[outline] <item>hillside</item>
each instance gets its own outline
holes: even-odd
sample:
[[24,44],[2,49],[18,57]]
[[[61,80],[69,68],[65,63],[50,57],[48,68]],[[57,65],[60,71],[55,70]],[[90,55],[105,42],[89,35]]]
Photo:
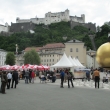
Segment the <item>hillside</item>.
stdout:
[[[36,26],[34,30],[35,32],[36,33],[32,34],[29,32],[25,33],[23,32],[19,33],[15,33],[7,37],[1,36],[0,37],[0,48],[8,51],[12,51],[15,52],[15,44],[18,44],[19,48],[19,51],[21,51],[25,49],[26,47],[33,46],[42,46],[48,43],[59,42],[65,42],[69,40],[74,39],[83,40],[81,41],[85,42],[85,47],[86,45],[89,50],[89,48],[92,49],[92,45],[90,40],[88,36],[88,33],[92,33],[93,35],[93,32],[91,32],[86,28],[82,26],[77,26],[72,29],[70,27],[70,23],[68,22],[62,22],[58,23],[55,23],[48,26],[44,26],[43,24],[37,25]],[[110,31],[108,28],[110,28],[109,26],[104,27],[102,26],[103,27],[101,32],[97,32],[96,34],[95,41],[97,47],[98,47],[103,43],[101,42],[106,42],[107,34],[108,31],[110,32]],[[66,35],[67,39],[65,40],[63,40],[63,36],[64,38]],[[105,30],[107,29],[109,30]],[[100,36],[100,40],[99,38]]]

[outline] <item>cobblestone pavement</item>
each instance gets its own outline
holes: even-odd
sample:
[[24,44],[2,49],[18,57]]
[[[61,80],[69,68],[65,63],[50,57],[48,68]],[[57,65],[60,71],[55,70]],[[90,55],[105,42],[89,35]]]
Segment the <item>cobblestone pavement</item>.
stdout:
[[66,83],[64,84],[64,88],[59,88],[61,87],[57,84],[60,83],[60,79],[59,81],[58,79],[56,83],[51,83],[49,82],[45,83],[41,83],[40,84],[39,79],[37,79],[34,84],[26,84],[25,85],[24,80],[20,80],[20,82],[15,90],[14,88],[9,90],[6,89],[6,94],[0,94],[0,110],[110,110],[110,90],[98,89],[84,87],[80,87],[76,86],[75,88],[68,88]]

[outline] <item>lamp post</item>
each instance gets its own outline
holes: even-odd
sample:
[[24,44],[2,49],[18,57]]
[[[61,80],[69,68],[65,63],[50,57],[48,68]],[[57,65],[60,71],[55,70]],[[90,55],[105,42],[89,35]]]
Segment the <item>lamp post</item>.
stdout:
[[16,43],[15,47],[16,45],[16,56],[18,53],[18,45]]
[[17,57],[18,53],[18,45],[16,43],[15,47],[16,45],[16,56],[15,54],[16,58],[16,65],[18,61],[18,55]]

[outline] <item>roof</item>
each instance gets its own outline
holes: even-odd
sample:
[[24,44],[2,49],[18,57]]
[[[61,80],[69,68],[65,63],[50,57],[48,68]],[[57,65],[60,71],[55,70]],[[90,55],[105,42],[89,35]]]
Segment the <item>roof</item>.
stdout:
[[38,53],[42,47],[28,47],[23,51],[27,52],[33,49],[35,49]]
[[60,60],[55,64],[51,66],[51,67],[55,68],[56,67],[59,68],[57,67],[62,68],[69,67],[73,67],[73,65],[68,58],[65,53],[64,53]]
[[2,49],[0,49],[0,51],[4,52],[8,52]]
[[88,53],[95,53],[97,52],[93,50],[89,50],[89,51],[86,52]]
[[40,55],[52,55],[50,54],[54,55],[53,54],[63,55],[62,51],[61,53],[59,52],[49,52],[47,53],[40,53]]
[[83,42],[76,39],[72,39],[74,40],[71,40],[65,43],[83,43]]
[[50,43],[52,44],[48,44],[42,47],[42,49],[46,49],[55,48],[65,48],[65,45],[62,43]]

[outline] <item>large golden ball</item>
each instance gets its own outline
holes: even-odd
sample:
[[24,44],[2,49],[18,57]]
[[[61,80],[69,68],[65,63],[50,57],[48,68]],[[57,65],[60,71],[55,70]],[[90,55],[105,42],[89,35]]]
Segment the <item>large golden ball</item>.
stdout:
[[105,43],[100,46],[97,51],[96,56],[96,61],[98,62],[101,67],[108,69],[110,69],[110,43],[108,42],[109,43]]

